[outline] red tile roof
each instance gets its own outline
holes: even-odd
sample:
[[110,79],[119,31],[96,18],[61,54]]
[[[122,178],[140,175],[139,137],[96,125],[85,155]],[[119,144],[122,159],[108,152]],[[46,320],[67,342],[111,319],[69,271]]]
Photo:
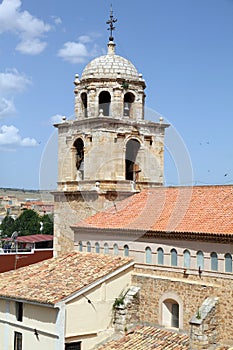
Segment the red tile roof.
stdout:
[[160,232],[179,232],[196,233],[219,234],[233,234],[233,184],[226,186],[207,186],[185,187],[160,187],[143,191],[117,203],[109,209],[99,213],[73,226],[79,228],[120,229],[149,231]]
[[134,261],[130,258],[123,258],[119,256],[115,256],[87,253],[72,252],[61,256],[57,258],[53,258],[16,270],[7,272],[0,274],[0,297],[19,299],[46,304],[51,304],[53,305],[79,291],[85,287],[97,281],[122,267],[126,267]]
[[36,235],[19,236],[17,238],[17,242],[34,243],[49,241],[52,241],[53,239],[53,235],[39,234],[34,234]]
[[166,329],[162,329],[154,327],[148,326],[139,326],[130,332],[120,339],[110,341],[101,346],[96,349],[99,350],[147,350],[158,349],[169,350],[189,350],[189,337],[185,334],[180,334]]

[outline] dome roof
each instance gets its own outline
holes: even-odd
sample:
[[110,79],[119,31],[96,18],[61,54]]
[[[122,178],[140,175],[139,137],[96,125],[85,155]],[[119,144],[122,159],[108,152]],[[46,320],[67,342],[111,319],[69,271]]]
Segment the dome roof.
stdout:
[[142,79],[134,65],[128,60],[121,56],[114,54],[114,48],[115,44],[109,45],[109,50],[108,54],[96,58],[91,61],[87,65],[84,69],[82,75],[81,80],[93,78],[98,79],[104,78],[111,79],[121,78],[121,79],[138,81]]

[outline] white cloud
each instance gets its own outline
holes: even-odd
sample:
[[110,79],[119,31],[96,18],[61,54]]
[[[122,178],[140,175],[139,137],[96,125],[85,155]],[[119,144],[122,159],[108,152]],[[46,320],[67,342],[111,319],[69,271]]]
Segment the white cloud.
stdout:
[[19,73],[16,69],[9,69],[4,72],[0,72],[0,95],[16,94],[24,91],[28,85],[31,85],[31,80],[24,75]]
[[61,18],[56,16],[52,16],[52,18],[55,24],[57,25],[62,24],[62,22]]
[[27,11],[22,11],[21,8],[22,3],[21,0],[3,0],[0,6],[0,33],[7,32],[12,32],[16,34],[21,42],[17,46],[17,50],[25,54],[35,55],[40,53],[46,48],[46,43],[40,38],[47,32],[51,30],[51,26],[45,23],[41,20],[33,16]]
[[91,37],[87,35],[82,35],[84,36],[79,36],[78,40],[82,43],[85,43],[83,44],[88,43],[91,41]]
[[19,73],[16,69],[10,69],[12,70],[7,70],[4,72],[0,72],[0,118],[11,116],[15,114],[16,114],[16,110],[13,99],[16,94],[21,93],[30,85],[32,84],[31,80],[24,75]]
[[3,98],[0,99],[0,118],[1,118],[14,115],[16,113],[16,109],[13,101],[11,100],[9,100],[3,97]]
[[58,55],[58,56],[71,63],[83,63],[88,57],[89,56],[86,48],[84,44],[80,43],[70,42],[66,42],[63,47],[63,48],[59,50]]
[[22,41],[16,46],[16,50],[21,52],[22,53],[30,55],[36,55],[40,53],[44,50],[47,45],[47,43],[45,42],[43,42],[37,38],[36,38],[32,40],[26,40]]
[[65,120],[63,119],[66,118],[65,116],[58,114],[55,115],[50,118],[50,120],[52,125],[58,123],[60,123]]
[[65,43],[62,48],[58,51],[58,56],[69,62],[73,64],[86,62],[88,59],[102,53],[102,51],[96,43],[92,47],[91,44],[96,36],[96,34],[92,34],[94,35],[84,35],[79,37],[77,41],[78,42],[72,42],[70,41]]
[[23,138],[19,133],[19,129],[12,125],[8,126],[7,125],[3,125],[0,129],[0,146],[16,146],[29,147],[33,147],[38,145],[38,142],[33,138],[28,138],[30,137]]

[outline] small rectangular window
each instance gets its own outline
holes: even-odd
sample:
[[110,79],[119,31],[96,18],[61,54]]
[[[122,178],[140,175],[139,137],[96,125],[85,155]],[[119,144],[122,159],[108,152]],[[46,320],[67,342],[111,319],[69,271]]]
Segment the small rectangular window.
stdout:
[[14,332],[14,350],[22,350],[22,333],[16,332]]
[[16,317],[17,321],[18,321],[22,322],[23,318],[23,303],[21,302],[16,302]]
[[76,342],[72,343],[69,343],[65,344],[65,350],[81,350],[81,342]]

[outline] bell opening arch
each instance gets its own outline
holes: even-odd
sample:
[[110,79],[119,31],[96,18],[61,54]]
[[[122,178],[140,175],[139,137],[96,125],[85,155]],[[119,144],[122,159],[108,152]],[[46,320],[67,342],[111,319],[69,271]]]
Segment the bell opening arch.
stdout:
[[81,138],[77,138],[74,143],[73,145],[75,149],[75,165],[77,173],[77,180],[83,180],[84,178],[84,143],[82,139]]
[[125,179],[128,180],[134,181],[138,180],[140,170],[138,160],[137,158],[140,147],[140,142],[136,139],[131,139],[126,142],[125,162]]

